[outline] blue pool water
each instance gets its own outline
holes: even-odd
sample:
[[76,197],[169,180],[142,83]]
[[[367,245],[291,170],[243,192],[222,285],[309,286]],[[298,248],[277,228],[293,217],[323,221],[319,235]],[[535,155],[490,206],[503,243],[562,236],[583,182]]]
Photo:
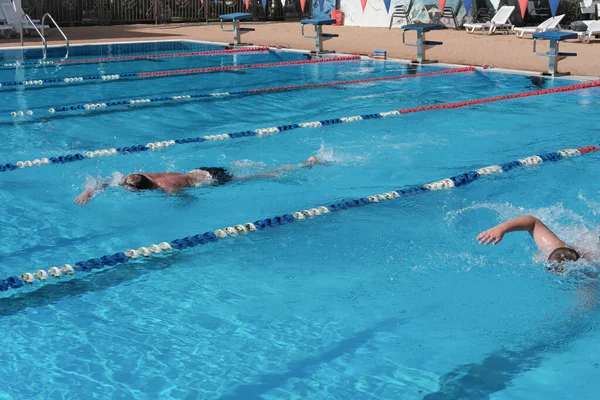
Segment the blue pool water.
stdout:
[[[39,285],[3,292],[0,298],[1,340],[0,397],[10,399],[445,399],[592,399],[597,392],[600,313],[597,281],[572,272],[563,277],[547,273],[526,234],[512,233],[498,247],[479,247],[476,234],[508,218],[528,213],[540,217],[568,243],[598,244],[598,153],[515,170],[448,191],[433,192],[347,211],[238,238]],[[4,239],[0,243],[0,277],[100,256],[298,210],[435,181],[485,166],[556,150],[597,144],[600,128],[593,114],[600,103],[599,88],[280,133],[276,135],[175,146],[162,150],[0,173],[0,222]],[[10,111],[150,96],[228,91],[436,71],[440,67],[423,67],[415,71],[397,62],[352,61],[129,81],[1,91],[0,122],[3,130],[0,163],[173,139],[225,133],[565,86],[573,81],[532,79],[524,76],[477,72],[185,102],[160,107],[142,106],[129,109],[11,118]],[[181,196],[108,190],[82,208],[72,202],[90,179],[137,171],[186,171],[201,166],[223,166],[238,174],[251,174],[304,159],[317,154],[331,164],[289,172],[282,177],[187,191]],[[299,53],[273,52],[70,66],[0,70],[0,81],[299,60],[307,57]],[[206,44],[176,42],[151,46],[88,46],[73,51],[74,58],[220,49]]]

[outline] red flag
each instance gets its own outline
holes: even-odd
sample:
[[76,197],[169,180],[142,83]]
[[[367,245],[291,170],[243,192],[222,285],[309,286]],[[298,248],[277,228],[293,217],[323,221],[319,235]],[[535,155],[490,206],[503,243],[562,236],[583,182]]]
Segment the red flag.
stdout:
[[301,8],[301,9],[304,14],[305,4],[306,4],[306,0],[300,0]]
[[245,1],[246,9],[247,11],[249,8],[250,0],[243,0]]
[[364,14],[364,12],[366,6],[367,0],[361,0],[362,10]]
[[523,19],[526,12],[527,8],[528,0],[520,0],[518,1],[520,8],[522,17]]
[[441,10],[442,14],[445,7],[446,0],[438,0],[438,1],[440,8],[440,12]]

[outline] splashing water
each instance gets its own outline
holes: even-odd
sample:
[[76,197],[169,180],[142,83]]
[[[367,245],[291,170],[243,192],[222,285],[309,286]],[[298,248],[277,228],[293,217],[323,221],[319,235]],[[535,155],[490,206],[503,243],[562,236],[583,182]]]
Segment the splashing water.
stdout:
[[106,184],[111,187],[116,187],[120,185],[123,180],[125,176],[121,172],[115,171],[109,176],[105,178],[99,176],[95,178],[91,176],[87,176],[84,185],[85,189],[95,189],[99,187],[99,185]]
[[[496,221],[489,221],[490,227],[495,224],[524,215],[530,215],[534,216],[540,220],[552,230],[560,238],[566,243],[600,260],[600,227],[574,211],[565,207],[561,202],[548,207],[534,208],[517,207],[507,203],[484,203],[475,204],[458,210],[451,211],[447,213],[445,219],[449,224],[453,224],[456,218],[475,210],[489,210],[498,214]],[[597,208],[598,203],[584,199],[580,194],[579,198],[582,199],[589,208]],[[539,255],[534,258],[541,262],[545,261],[544,257]]]

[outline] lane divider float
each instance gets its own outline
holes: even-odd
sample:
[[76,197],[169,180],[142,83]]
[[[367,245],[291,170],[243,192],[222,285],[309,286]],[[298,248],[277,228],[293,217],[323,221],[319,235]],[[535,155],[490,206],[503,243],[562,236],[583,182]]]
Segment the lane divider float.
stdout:
[[[57,113],[95,111],[101,110],[105,108],[127,107],[176,101],[204,99],[209,98],[227,98],[232,96],[247,95],[303,89],[317,88],[375,82],[442,75],[475,71],[475,67],[466,67],[462,68],[407,75],[399,75],[330,82],[314,83],[244,90],[242,91],[224,92],[202,93],[189,93],[150,98],[138,98],[119,100],[109,100],[96,103],[88,103],[65,106],[58,105],[50,108],[45,111],[51,114]],[[33,115],[34,111],[29,110],[25,111],[14,111],[9,114],[13,117],[21,117],[25,115]],[[40,108],[42,112],[46,110],[45,108]],[[41,112],[36,109],[36,113]]]
[[6,291],[10,288],[17,289],[27,285],[46,282],[50,277],[57,278],[66,275],[72,275],[79,272],[89,272],[109,266],[114,266],[138,259],[143,259],[177,250],[181,250],[240,236],[278,226],[312,219],[316,217],[327,215],[331,213],[400,198],[422,194],[430,191],[445,190],[467,185],[479,179],[490,175],[503,173],[513,169],[557,161],[598,151],[598,146],[588,146],[586,147],[565,149],[554,152],[540,154],[501,164],[488,166],[438,181],[383,193],[293,212],[273,217],[226,227],[195,235],[129,250],[60,266],[51,266],[47,270],[41,269],[31,272],[26,272],[18,276],[11,276],[5,279],[0,279],[0,291]]
[[74,65],[96,63],[102,63],[126,61],[139,60],[151,60],[167,58],[192,57],[213,55],[232,54],[269,51],[269,46],[255,46],[232,49],[225,49],[206,51],[202,51],[175,53],[149,54],[143,55],[135,55],[112,57],[100,57],[80,59],[41,60],[34,62],[17,62],[3,63],[0,67],[0,69],[19,67],[36,67],[52,65]]
[[120,148],[115,148],[90,151],[84,153],[68,154],[55,157],[49,157],[13,163],[0,164],[0,172],[13,171],[20,168],[53,164],[61,164],[98,157],[142,152],[150,150],[161,150],[178,144],[199,143],[210,141],[233,139],[256,136],[261,137],[301,128],[319,128],[324,126],[383,118],[411,113],[441,109],[449,109],[520,98],[556,93],[560,93],[596,87],[600,87],[600,80],[556,88],[533,91],[473,100],[417,107],[392,111],[308,122],[290,124],[232,133],[228,133],[163,141],[151,142],[145,145],[137,145]]
[[130,72],[117,74],[95,75],[79,76],[59,78],[49,78],[34,80],[16,81],[0,82],[0,88],[8,88],[28,86],[38,86],[46,84],[70,84],[75,83],[109,81],[128,79],[139,79],[172,76],[229,71],[247,69],[290,66],[359,60],[360,55],[352,55],[350,56],[343,56],[304,60],[287,61],[270,63],[261,63],[199,68],[143,72]]

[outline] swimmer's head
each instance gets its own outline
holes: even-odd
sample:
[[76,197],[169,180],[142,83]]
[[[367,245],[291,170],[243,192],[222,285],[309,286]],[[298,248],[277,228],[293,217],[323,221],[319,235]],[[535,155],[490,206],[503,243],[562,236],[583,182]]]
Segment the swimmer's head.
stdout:
[[140,174],[130,174],[125,177],[120,185],[125,188],[132,191],[143,190],[148,190],[156,188],[154,184],[150,179],[144,175]]
[[549,255],[548,259],[549,263],[558,264],[548,269],[558,273],[564,272],[564,268],[560,264],[567,262],[573,262],[578,261],[580,257],[579,253],[575,250],[571,248],[565,247],[560,247],[556,249]]

